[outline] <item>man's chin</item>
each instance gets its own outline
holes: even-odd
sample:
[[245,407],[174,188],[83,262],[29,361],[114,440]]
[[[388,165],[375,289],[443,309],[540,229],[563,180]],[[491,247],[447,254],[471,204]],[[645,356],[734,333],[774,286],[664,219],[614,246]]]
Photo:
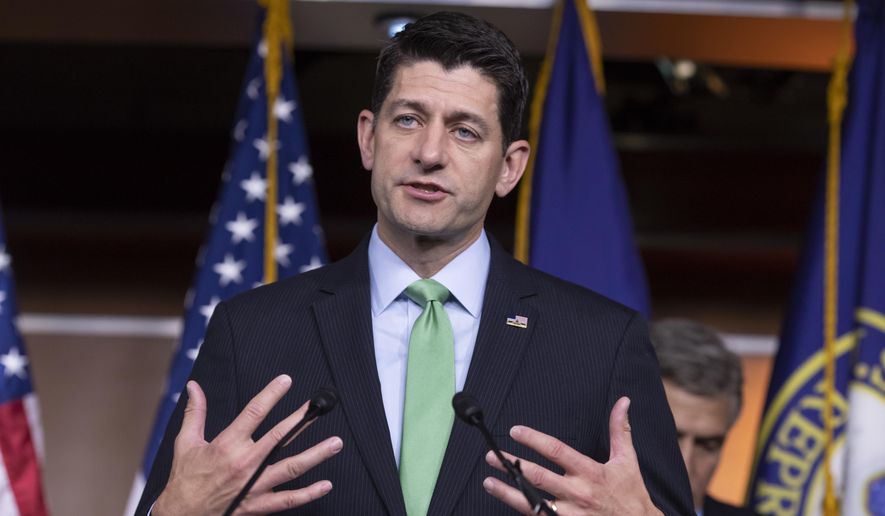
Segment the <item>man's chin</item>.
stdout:
[[397,232],[424,239],[433,239],[444,240],[450,238],[454,233],[442,223],[439,218],[422,218],[421,220],[407,219],[401,219],[397,225]]

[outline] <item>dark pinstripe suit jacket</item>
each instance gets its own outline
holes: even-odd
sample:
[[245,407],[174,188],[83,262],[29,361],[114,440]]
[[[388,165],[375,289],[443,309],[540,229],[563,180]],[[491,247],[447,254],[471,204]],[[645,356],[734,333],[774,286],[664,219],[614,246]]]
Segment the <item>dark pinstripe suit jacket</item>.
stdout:
[[724,503],[717,500],[708,495],[704,497],[703,516],[759,516],[753,509],[746,507],[739,507]]
[[[508,430],[513,424],[524,424],[557,437],[600,462],[608,459],[608,416],[613,403],[622,395],[631,396],[630,421],[644,479],[653,501],[667,514],[693,514],[690,491],[673,424],[644,322],[636,313],[601,296],[522,265],[492,241],[491,264],[477,340],[465,387],[484,407],[486,421],[503,449],[553,468],[539,456],[509,439]],[[334,264],[244,294],[217,306],[192,374],[205,391],[208,400],[207,441],[227,426],[250,398],[281,372],[293,376],[293,387],[258,430],[258,436],[298,407],[317,387],[331,385],[338,389],[341,406],[315,423],[284,451],[288,456],[334,434],[344,440],[344,450],[285,488],[329,478],[335,488],[329,495],[289,514],[340,515],[405,514],[374,358],[366,239],[352,255]],[[495,472],[482,459],[486,449],[479,432],[456,419],[429,511],[430,515],[485,515],[514,514],[511,510],[484,492],[482,479]],[[173,441],[180,427],[185,400],[183,395],[172,417],[136,514],[144,514],[166,483],[171,463]],[[526,329],[506,325],[507,317],[522,314],[529,320]]]

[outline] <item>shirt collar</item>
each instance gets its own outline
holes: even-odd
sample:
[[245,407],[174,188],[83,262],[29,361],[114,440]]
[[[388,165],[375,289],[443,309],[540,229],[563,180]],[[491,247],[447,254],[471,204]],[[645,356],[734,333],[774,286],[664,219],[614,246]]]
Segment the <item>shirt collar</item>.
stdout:
[[[483,229],[478,239],[432,277],[446,287],[457,301],[476,319],[480,316],[490,261],[490,245]],[[375,317],[385,310],[409,285],[420,277],[379,238],[376,224],[371,234],[368,251],[370,275],[372,312]]]

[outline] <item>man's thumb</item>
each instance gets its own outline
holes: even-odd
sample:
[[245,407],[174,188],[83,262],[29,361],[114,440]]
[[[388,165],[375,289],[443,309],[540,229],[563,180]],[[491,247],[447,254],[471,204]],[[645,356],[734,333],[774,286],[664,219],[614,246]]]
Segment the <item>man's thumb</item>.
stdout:
[[179,437],[189,440],[193,440],[200,441],[204,440],[204,431],[206,415],[206,398],[200,386],[194,381],[190,379],[186,386],[188,398],[183,417],[182,425],[180,430]]
[[630,404],[630,399],[626,397],[621,397],[616,403],[611,411],[609,428],[610,440],[610,459],[635,457],[635,451],[633,446],[631,429],[628,416],[628,411]]

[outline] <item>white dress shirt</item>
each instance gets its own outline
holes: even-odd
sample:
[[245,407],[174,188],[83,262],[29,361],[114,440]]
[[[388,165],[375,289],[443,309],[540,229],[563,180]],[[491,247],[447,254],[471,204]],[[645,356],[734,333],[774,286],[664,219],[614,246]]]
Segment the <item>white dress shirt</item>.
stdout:
[[[368,250],[370,277],[373,332],[376,363],[380,381],[382,397],[396,463],[399,464],[409,342],[412,327],[423,308],[403,294],[407,286],[421,278],[379,238],[376,225],[372,232]],[[453,326],[456,392],[463,389],[477,336],[490,260],[490,247],[484,230],[477,240],[432,277],[450,291],[451,295],[444,307]]]

